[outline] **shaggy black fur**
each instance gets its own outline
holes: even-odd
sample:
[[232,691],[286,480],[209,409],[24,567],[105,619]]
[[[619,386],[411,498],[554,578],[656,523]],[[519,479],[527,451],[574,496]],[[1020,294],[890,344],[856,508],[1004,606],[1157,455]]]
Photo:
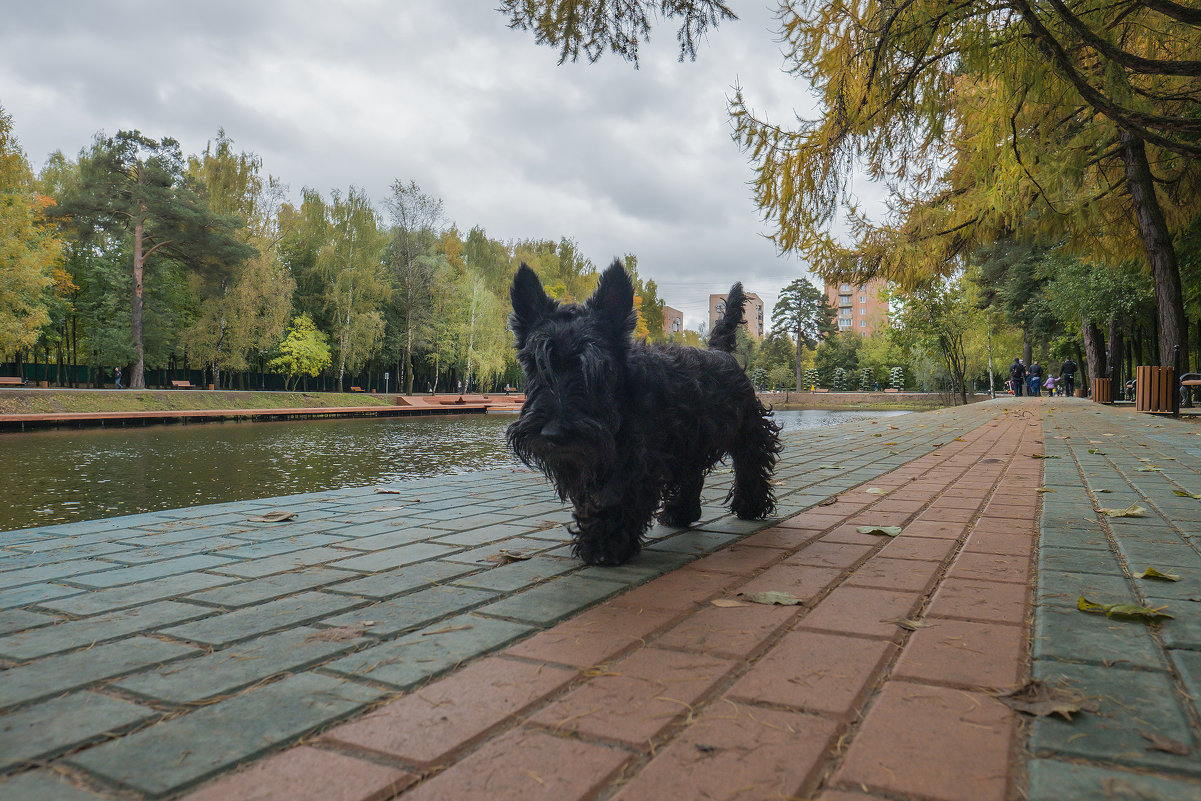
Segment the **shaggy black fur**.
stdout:
[[755,519],[773,514],[775,506],[770,480],[780,449],[777,425],[755,395],[748,377],[731,354],[746,299],[740,283],[731,287],[724,318],[713,327],[708,350],[677,346],[656,346],[634,341],[633,284],[621,264],[615,261],[602,275],[596,292],[585,304],[560,304],[547,296],[533,270],[522,264],[510,288],[513,310],[510,320],[526,379],[526,399],[519,418],[507,430],[508,443],[524,464],[541,469],[574,507],[574,551],[586,564],[619,566],[639,553],[644,533],[660,505],[659,520],[670,526],[686,526],[701,517],[700,494],[707,471],[728,454],[732,459],[736,479],[726,501],[738,518]]

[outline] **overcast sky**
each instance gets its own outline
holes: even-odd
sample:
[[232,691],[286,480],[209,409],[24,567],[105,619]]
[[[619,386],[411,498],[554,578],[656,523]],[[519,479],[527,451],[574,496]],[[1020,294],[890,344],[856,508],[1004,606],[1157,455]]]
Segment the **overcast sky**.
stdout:
[[238,149],[251,152],[298,197],[301,189],[364,188],[381,211],[390,183],[397,177],[443,199],[448,218],[465,231],[477,225],[497,240],[574,238],[599,268],[627,251],[638,255],[640,275],[657,281],[664,302],[682,310],[693,329],[707,313],[707,297],[739,280],[764,298],[769,314],[779,288],[809,271],[796,257],[777,255],[750,194],[751,167],[732,140],[725,102],[739,82],[751,103],[780,123],[811,114],[808,87],[783,74],[770,1],[732,1],[740,20],[713,31],[693,62],[678,63],[674,26],[656,28],[639,69],[608,55],[599,62],[557,65],[557,50],[535,45],[532,33],[509,30],[494,0],[235,0],[168,2],[147,0],[57,0],[9,4],[0,31],[0,103],[14,119],[16,134],[36,169],[57,149],[73,157],[96,133],[135,128],[152,137],[173,136],[195,154],[223,127]]

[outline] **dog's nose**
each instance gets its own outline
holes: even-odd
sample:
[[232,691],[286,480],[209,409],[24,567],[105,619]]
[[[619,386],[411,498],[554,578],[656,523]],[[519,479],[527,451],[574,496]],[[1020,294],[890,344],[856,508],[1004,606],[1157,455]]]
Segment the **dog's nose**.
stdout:
[[562,441],[566,438],[567,433],[563,426],[557,421],[551,421],[542,427],[540,434],[543,439],[553,443],[558,443]]

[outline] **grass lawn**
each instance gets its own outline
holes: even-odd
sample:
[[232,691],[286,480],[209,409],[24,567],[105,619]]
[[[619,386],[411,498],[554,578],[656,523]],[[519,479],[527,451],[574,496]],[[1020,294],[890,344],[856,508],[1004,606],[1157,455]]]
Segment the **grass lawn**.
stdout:
[[39,414],[56,413],[241,409],[316,408],[389,405],[392,396],[363,393],[324,393],[184,390],[92,390],[16,389],[0,388],[0,414]]

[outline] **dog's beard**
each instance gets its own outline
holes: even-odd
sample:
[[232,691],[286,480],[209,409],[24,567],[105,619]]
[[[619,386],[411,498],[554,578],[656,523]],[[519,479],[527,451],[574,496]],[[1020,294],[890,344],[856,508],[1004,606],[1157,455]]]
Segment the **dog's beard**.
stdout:
[[506,436],[509,444],[515,454],[523,463],[544,473],[554,484],[561,498],[567,500],[586,493],[601,484],[605,476],[610,474],[616,461],[617,447],[612,432],[604,422],[587,418],[573,421],[569,436],[554,443],[540,435],[545,423],[538,415],[523,412],[517,421],[509,426]]

